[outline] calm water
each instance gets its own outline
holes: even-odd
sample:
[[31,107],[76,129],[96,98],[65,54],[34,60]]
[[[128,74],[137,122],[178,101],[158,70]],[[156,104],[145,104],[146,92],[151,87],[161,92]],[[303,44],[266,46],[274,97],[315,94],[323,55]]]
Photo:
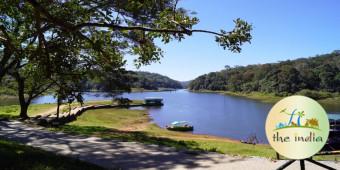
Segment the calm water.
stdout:
[[[193,133],[198,134],[207,134],[231,138],[235,139],[244,140],[251,135],[256,135],[261,143],[267,143],[264,127],[267,114],[272,106],[273,105],[238,97],[209,93],[194,93],[183,90],[177,90],[179,91],[165,92],[154,92],[132,93],[123,94],[123,96],[132,99],[137,99],[142,100],[146,97],[163,97],[165,106],[159,107],[150,107],[149,112],[155,123],[162,127],[174,121],[181,120],[185,120],[190,122],[194,125],[194,129]],[[106,100],[111,99],[103,93],[86,93],[84,96],[85,100]],[[54,103],[55,99],[51,96],[43,96],[33,101],[33,103]],[[331,117],[337,116],[337,118],[340,114],[330,114]]]

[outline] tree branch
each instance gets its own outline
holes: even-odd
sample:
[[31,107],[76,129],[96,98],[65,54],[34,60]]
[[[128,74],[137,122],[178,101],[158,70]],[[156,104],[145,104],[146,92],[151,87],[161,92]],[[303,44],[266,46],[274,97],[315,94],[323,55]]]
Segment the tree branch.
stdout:
[[0,37],[0,41],[7,41],[7,39],[1,36]]
[[32,95],[32,96],[31,100],[37,97],[47,90],[51,87],[52,87],[54,83],[51,83],[44,88],[36,93],[37,94]]
[[190,35],[195,32],[199,32],[213,34],[219,36],[223,36],[225,35],[217,32],[216,32],[204,30],[195,30],[183,29],[183,26],[182,29],[183,30],[169,29],[151,28],[139,26],[124,26],[106,23],[83,23],[75,25],[63,21],[59,19],[54,17],[46,10],[35,0],[27,0],[34,8],[47,17],[48,20],[53,23],[61,27],[70,31],[77,31],[83,28],[84,27],[103,27],[110,28],[116,30],[136,30],[152,32],[167,33],[180,33]]
[[181,33],[190,35],[196,30],[183,30],[165,29],[151,28],[139,26],[124,26],[112,24],[104,23],[81,23],[83,24],[79,24],[72,28],[78,30],[79,30],[84,27],[101,27],[110,28],[116,30],[137,30],[151,32],[169,33]]
[[35,0],[27,0],[37,11],[38,12],[43,14],[44,16],[45,14],[46,19],[47,19],[51,22],[57,25],[62,27],[62,28],[66,29],[70,30],[68,29],[72,28],[72,24],[68,23],[65,22],[57,18],[56,18],[53,16],[44,8]]

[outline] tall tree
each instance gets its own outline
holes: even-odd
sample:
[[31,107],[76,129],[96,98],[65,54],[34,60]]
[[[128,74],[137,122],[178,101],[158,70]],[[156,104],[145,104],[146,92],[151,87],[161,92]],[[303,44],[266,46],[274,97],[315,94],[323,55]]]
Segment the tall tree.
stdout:
[[50,80],[45,78],[45,77],[42,73],[42,69],[33,64],[29,63],[24,63],[26,64],[22,65],[18,63],[15,69],[11,74],[15,79],[17,81],[18,95],[20,106],[20,117],[24,119],[28,118],[27,110],[33,99],[43,94],[43,93],[54,85],[54,82]]
[[[240,19],[236,19],[234,29],[228,32],[223,30],[217,32],[193,28],[200,21],[187,10],[177,7],[178,0],[165,0],[160,1],[148,0],[144,1],[132,0],[79,0],[61,1],[53,0],[49,1],[39,0],[5,0],[0,5],[0,79],[9,72],[13,73],[20,85],[26,86],[28,79],[22,70],[31,70],[31,68],[38,68],[40,76],[30,78],[42,78],[56,82],[56,78],[72,76],[77,79],[79,75],[88,76],[94,73],[102,79],[109,79],[121,88],[125,88],[121,77],[114,77],[123,73],[126,60],[123,55],[128,54],[136,55],[135,62],[137,67],[159,61],[163,55],[162,50],[155,45],[154,39],[161,39],[164,44],[174,40],[180,40],[195,33],[206,33],[214,35],[217,43],[225,49],[240,53],[242,43],[250,42],[251,38],[250,32],[252,28],[250,24]],[[20,94],[25,93],[25,88],[21,88]],[[25,110],[21,116],[26,117]],[[27,66],[21,65],[28,62]],[[79,70],[88,70],[83,72]]]
[[[172,0],[158,1],[148,0],[143,2],[136,0],[109,0],[95,1],[89,0],[81,1],[77,0],[65,1],[47,1],[29,0],[25,1],[17,0],[5,0],[1,5],[1,10],[2,26],[7,25],[12,26],[18,22],[8,22],[20,16],[22,23],[32,23],[34,26],[27,26],[26,30],[33,30],[29,37],[34,37],[38,35],[39,39],[38,41],[43,42],[46,37],[50,36],[52,31],[57,31],[62,33],[59,35],[71,35],[75,38],[82,39],[77,43],[82,44],[83,51],[87,53],[90,48],[95,51],[102,57],[96,58],[90,58],[96,60],[107,60],[108,55],[117,54],[122,55],[128,52],[138,56],[135,60],[136,65],[139,66],[160,60],[162,56],[162,50],[154,44],[154,40],[159,37],[165,44],[173,40],[180,40],[197,32],[212,34],[216,36],[216,41],[224,48],[236,52],[241,50],[240,46],[244,43],[250,41],[251,37],[250,33],[251,29],[251,25],[240,19],[235,20],[235,28],[229,32],[222,30],[219,32],[215,32],[207,30],[192,29],[199,22],[198,18],[190,16],[189,11],[182,8],[177,7],[178,0]],[[7,72],[7,68],[13,67],[12,60],[5,56],[1,58],[0,78]],[[2,45],[10,43],[8,36],[11,30],[1,30],[0,35]],[[19,50],[15,48],[8,48],[11,53],[15,53]],[[43,57],[38,60],[48,60],[48,57]],[[116,62],[125,62],[118,57]],[[48,49],[42,52],[49,53]]]

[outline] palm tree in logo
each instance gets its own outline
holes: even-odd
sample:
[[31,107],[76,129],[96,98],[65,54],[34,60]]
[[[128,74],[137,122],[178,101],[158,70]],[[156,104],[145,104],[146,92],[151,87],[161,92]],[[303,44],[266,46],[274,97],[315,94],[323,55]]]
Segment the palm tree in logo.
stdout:
[[297,112],[298,117],[297,121],[297,125],[300,126],[301,126],[300,119],[305,115],[304,112],[305,111],[300,111],[302,112]]
[[[290,120],[289,118],[288,126],[290,126],[292,122],[294,116],[297,109],[293,110],[293,112],[291,114],[285,111],[288,110],[286,108],[282,110],[281,109],[280,113],[284,113],[288,115],[290,115]],[[298,119],[299,122],[300,118],[300,116]]]

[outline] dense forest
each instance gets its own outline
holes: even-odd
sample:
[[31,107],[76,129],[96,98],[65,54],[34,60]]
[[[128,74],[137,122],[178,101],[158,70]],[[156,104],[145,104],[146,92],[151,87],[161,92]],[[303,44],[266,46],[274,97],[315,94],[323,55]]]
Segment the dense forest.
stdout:
[[220,90],[238,92],[253,92],[253,91],[269,93],[273,93],[277,95],[284,96],[297,93],[301,93],[311,95],[310,93],[317,93],[321,92],[332,93],[340,91],[340,54],[335,52],[330,54],[320,55],[315,57],[284,61],[276,63],[241,66],[232,67],[227,66],[222,70],[217,72],[213,72],[198,77],[191,82],[188,88],[191,90],[211,90],[215,91]]
[[159,88],[169,88],[178,89],[182,88],[182,87],[181,83],[166,76],[155,73],[145,72],[136,72],[136,73],[132,75],[134,76],[136,81],[133,82],[132,87],[139,88],[143,88],[149,90],[155,90]]
[[[127,88],[142,88],[146,90],[158,90],[159,88],[163,88],[178,89],[183,88],[181,84],[181,83],[166,76],[155,73],[145,72],[140,71],[136,72],[132,71],[128,71],[124,76],[124,85],[129,87]],[[89,91],[93,90],[100,91],[105,91],[105,87],[108,85],[103,80],[99,80],[95,77],[96,78],[83,80],[84,88],[82,91]],[[118,89],[121,90],[123,89]]]

